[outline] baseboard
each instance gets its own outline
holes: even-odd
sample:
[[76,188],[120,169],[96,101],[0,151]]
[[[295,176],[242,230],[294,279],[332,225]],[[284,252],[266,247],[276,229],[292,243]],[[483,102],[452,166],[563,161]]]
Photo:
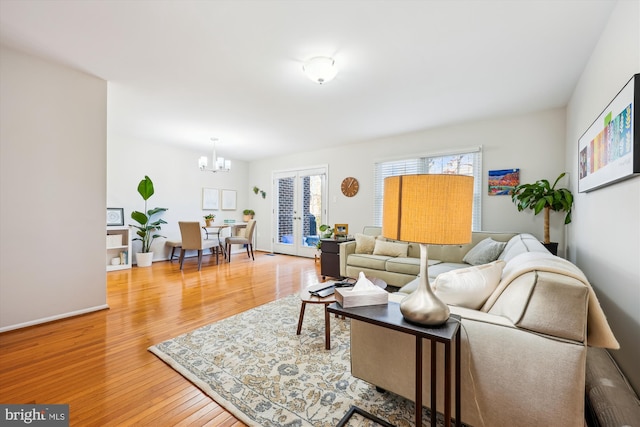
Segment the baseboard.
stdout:
[[38,319],[31,321],[13,325],[8,326],[0,328],[0,333],[45,323],[85,314],[106,309],[109,309],[108,303],[100,306],[89,307],[85,309],[64,313],[57,315]]

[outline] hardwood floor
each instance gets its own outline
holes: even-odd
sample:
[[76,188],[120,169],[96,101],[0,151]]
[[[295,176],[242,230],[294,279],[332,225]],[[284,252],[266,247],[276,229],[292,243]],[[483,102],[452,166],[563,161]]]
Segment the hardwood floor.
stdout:
[[107,299],[110,309],[0,334],[0,403],[69,404],[71,426],[117,426],[140,425],[167,426],[240,426],[244,425],[197,388],[147,350],[151,345],[260,305],[298,292],[300,288],[320,281],[319,265],[312,259],[278,255],[272,256],[257,251],[253,262],[243,254],[234,254],[232,262],[215,265],[215,259],[204,257],[202,270],[197,272],[197,258],[186,259],[182,273],[177,262],[158,262],[149,267],[107,273]]

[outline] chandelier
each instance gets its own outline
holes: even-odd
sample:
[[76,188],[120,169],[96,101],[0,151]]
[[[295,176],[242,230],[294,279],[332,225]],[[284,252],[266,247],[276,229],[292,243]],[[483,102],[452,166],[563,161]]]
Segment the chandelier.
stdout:
[[205,156],[200,157],[198,163],[200,171],[206,171],[215,173],[218,172],[229,172],[231,169],[231,160],[226,160],[222,157],[217,157],[216,151],[216,147],[218,138],[210,138],[213,143],[213,152],[212,157],[213,167],[208,169],[208,158]]

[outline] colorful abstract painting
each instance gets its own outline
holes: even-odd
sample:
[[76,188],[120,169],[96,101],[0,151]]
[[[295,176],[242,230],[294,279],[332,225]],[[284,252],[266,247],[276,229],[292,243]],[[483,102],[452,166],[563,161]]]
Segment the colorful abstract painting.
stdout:
[[490,170],[488,174],[488,193],[490,196],[501,195],[508,195],[512,194],[513,190],[519,183],[519,169],[504,169],[502,170]]

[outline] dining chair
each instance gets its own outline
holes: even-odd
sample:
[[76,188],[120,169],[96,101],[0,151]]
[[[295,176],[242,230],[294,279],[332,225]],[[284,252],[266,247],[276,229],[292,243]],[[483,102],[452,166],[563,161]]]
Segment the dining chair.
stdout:
[[225,238],[225,252],[228,258],[227,258],[230,263],[231,259],[231,245],[236,244],[242,244],[246,245],[247,251],[247,255],[254,260],[253,243],[253,234],[255,229],[256,221],[254,220],[249,220],[246,227],[244,236],[230,236]]
[[201,227],[200,223],[196,221],[180,221],[179,226],[181,234],[181,243],[182,243],[180,255],[180,270],[182,270],[185,253],[188,250],[198,250],[198,272],[201,268],[202,256],[203,250],[208,249],[212,249],[212,255],[215,251],[216,261],[216,265],[218,262],[218,253],[217,249],[218,243],[216,240],[208,240],[202,238]]

